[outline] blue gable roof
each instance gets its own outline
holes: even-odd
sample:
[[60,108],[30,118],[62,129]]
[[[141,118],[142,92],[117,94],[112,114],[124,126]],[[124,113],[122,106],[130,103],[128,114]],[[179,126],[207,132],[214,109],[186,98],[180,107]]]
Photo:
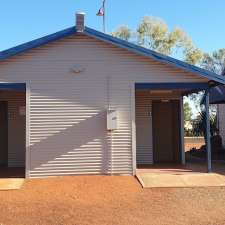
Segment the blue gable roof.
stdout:
[[[95,30],[87,27],[85,27],[83,34],[114,45],[132,52],[145,56],[162,63],[174,66],[183,70],[197,75],[220,83],[225,84],[225,77],[189,64],[184,62],[162,54],[156,52],[134,44],[120,39],[104,33]],[[28,42],[1,52],[0,53],[0,61],[5,60],[13,56],[20,54],[29,50],[43,45],[63,38],[71,35],[76,33],[76,27],[71,27],[66,29],[44,37]]]
[[0,61],[3,60],[7,59],[11,57],[27,51],[34,48],[41,46],[50,42],[55,41],[60,39],[71,35],[75,33],[76,31],[75,27],[71,27],[71,28],[66,29],[55,33],[38,39],[22,44],[4,51],[0,52]]

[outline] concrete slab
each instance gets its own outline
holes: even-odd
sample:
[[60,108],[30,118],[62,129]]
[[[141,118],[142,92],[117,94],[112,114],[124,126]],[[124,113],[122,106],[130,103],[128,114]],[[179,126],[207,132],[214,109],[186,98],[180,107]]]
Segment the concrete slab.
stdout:
[[144,188],[173,188],[180,187],[184,188],[191,187],[218,187],[225,186],[225,176],[213,173],[210,174],[206,173],[197,173],[179,174],[157,173],[138,173],[137,177],[139,181]]
[[8,178],[6,179],[0,179],[0,191],[3,190],[17,190],[21,188],[24,182],[24,179],[22,178]]

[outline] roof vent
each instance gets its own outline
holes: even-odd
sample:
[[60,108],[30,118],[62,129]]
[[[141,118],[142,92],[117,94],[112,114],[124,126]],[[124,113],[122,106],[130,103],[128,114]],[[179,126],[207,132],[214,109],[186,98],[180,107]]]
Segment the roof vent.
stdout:
[[85,28],[85,13],[83,12],[77,12],[76,15],[76,28],[77,32],[83,32]]

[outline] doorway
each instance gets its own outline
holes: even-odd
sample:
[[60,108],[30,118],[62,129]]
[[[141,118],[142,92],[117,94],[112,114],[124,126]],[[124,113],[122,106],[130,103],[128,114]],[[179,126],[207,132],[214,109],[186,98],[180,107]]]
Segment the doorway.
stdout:
[[8,166],[8,117],[7,119],[8,111],[8,105],[6,101],[0,101],[0,166]]
[[158,101],[152,101],[152,115],[153,137],[153,156],[154,164],[161,163],[181,163],[180,136],[180,104],[179,100],[162,100]]
[[25,84],[0,84],[0,178],[25,178],[26,148],[26,88]]

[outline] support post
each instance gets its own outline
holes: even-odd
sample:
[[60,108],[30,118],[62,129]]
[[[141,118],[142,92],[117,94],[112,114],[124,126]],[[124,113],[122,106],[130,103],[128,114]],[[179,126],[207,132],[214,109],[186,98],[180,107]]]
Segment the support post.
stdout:
[[210,130],[210,124],[209,107],[209,92],[210,91],[206,90],[205,97],[205,108],[206,116],[205,118],[206,122],[205,120],[206,126],[206,142],[207,158],[207,169],[209,173],[212,172],[212,168],[211,155],[211,142],[210,137],[211,139]]
[[184,111],[183,100],[183,96],[181,96],[180,99],[180,140],[181,156],[181,161],[182,165],[185,165],[186,161],[185,163],[185,154],[184,139]]
[[28,82],[26,82],[26,143],[25,160],[25,177],[28,178],[30,177],[31,163],[30,141],[30,91],[31,93],[30,87],[30,83]]
[[136,175],[137,162],[136,157],[136,120],[135,122],[136,118],[135,105],[136,105],[135,98],[135,84],[131,83],[131,115],[132,131],[132,152],[133,168],[133,175]]

